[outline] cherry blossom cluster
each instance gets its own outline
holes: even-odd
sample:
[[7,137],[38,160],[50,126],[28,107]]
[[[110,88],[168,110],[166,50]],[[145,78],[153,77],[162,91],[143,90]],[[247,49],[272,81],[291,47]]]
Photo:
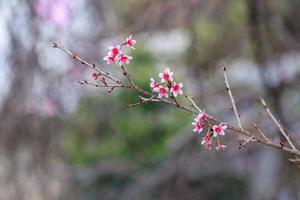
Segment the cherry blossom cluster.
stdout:
[[[221,144],[219,137],[225,135],[224,131],[227,127],[223,122],[218,125],[211,125],[207,115],[205,112],[200,112],[192,124],[194,127],[193,131],[200,134],[206,126],[208,131],[206,135],[202,139],[201,143],[205,148],[210,150],[212,146],[213,140],[216,137],[217,143],[216,150],[218,151],[222,150],[226,148],[226,146]],[[176,99],[177,95],[183,95],[183,84],[175,82],[173,77],[174,73],[167,67],[163,72],[159,73],[160,81],[156,81],[152,78],[150,78],[150,86],[154,93],[157,93],[157,99],[167,98],[171,97],[176,103],[179,107],[179,105]],[[109,50],[107,54],[103,59],[109,64],[118,64],[121,66],[124,64],[128,64],[132,58],[131,56],[123,54],[121,49],[123,46],[127,46],[133,49],[136,42],[131,35],[125,39],[120,45],[112,46],[108,46]],[[93,80],[97,80],[101,76],[97,73],[95,71],[92,75]],[[108,85],[103,78],[102,82],[106,85]]]
[[103,59],[105,61],[106,61],[108,65],[115,64],[117,64],[117,62],[120,66],[124,64],[129,64],[129,63],[132,58],[131,56],[124,54],[123,54],[121,49],[123,46],[127,46],[133,49],[135,49],[134,46],[136,42],[133,38],[132,40],[132,35],[131,35],[125,39],[122,43],[121,45],[111,46],[108,47],[109,50],[107,54]]
[[206,134],[202,139],[201,143],[206,149],[210,150],[212,146],[213,141],[213,137],[217,139],[217,146],[215,147],[217,151],[218,151],[222,150],[226,148],[226,146],[221,144],[219,137],[220,136],[224,136],[225,134],[224,130],[228,128],[227,127],[224,123],[220,123],[219,125],[214,125],[212,126],[209,121],[207,115],[204,111],[196,116],[196,118],[194,118],[194,122],[192,124],[194,127],[193,131],[198,134],[199,134],[202,132],[205,125],[207,126],[207,130],[208,130]]
[[150,87],[152,88],[153,92],[158,93],[158,98],[162,98],[163,97],[168,98],[170,94],[173,97],[177,97],[178,95],[182,95],[183,93],[182,89],[183,85],[182,83],[177,83],[174,81],[173,80],[173,72],[171,72],[169,68],[166,68],[163,73],[159,73],[159,78],[161,78],[161,81],[159,82],[156,81],[152,78],[150,78]]

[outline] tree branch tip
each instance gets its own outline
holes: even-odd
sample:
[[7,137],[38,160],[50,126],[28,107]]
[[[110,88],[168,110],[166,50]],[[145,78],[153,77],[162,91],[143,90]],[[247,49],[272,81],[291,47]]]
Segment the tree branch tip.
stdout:
[[218,64],[219,69],[220,67],[223,71],[227,71],[226,70],[225,64]]
[[58,48],[58,44],[56,42],[52,42],[52,47],[54,48]]
[[82,84],[86,84],[89,83],[85,80],[80,80],[82,81],[78,81],[78,83]]
[[125,107],[128,108],[132,108],[133,107],[132,104],[125,103]]

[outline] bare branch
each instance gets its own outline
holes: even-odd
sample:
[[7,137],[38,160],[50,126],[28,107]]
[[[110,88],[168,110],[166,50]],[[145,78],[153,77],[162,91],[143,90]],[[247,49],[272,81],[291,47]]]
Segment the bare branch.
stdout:
[[54,42],[53,43],[52,47],[55,48],[57,48],[63,51],[69,55],[70,55],[72,59],[74,59],[78,61],[82,64],[94,70],[100,74],[98,75],[102,75],[114,82],[120,84],[122,83],[122,81],[115,78],[108,73],[103,71],[98,68],[97,68],[95,64],[91,64],[78,56],[74,53],[63,47]]
[[223,65],[220,65],[220,67],[223,71],[224,78],[226,87],[226,91],[228,92],[233,108],[235,115],[237,121],[240,129],[243,130],[244,130],[241,122],[239,113],[238,113],[235,101],[233,96],[231,90],[227,76],[226,69],[227,68]]
[[254,135],[250,136],[252,137],[248,137],[250,138],[248,139],[244,142],[240,144],[239,149],[240,149],[250,142],[254,142],[257,141]]
[[199,113],[202,113],[203,112],[197,105],[194,101],[192,97],[190,96],[186,96],[191,102],[193,106],[197,109]]
[[131,77],[131,76],[127,70],[123,65],[119,66],[121,67],[123,74],[128,80],[132,85],[135,85]]
[[257,131],[257,133],[259,133],[263,140],[264,140],[269,143],[271,143],[271,142],[266,136],[263,132],[258,126],[258,125],[254,123],[254,127]]
[[261,98],[261,102],[264,107],[266,110],[269,116],[275,123],[283,136],[287,141],[292,149],[296,150],[296,148],[290,139],[288,135],[284,130],[280,123],[278,121],[274,116],[267,105],[263,98]]
[[130,88],[130,86],[126,85],[121,85],[105,84],[100,84],[84,80],[82,80],[77,82],[81,83],[79,84],[86,85],[91,85],[97,87],[103,87],[108,88],[115,87],[113,88],[119,87],[126,88]]
[[[108,73],[101,70],[97,68],[95,64],[91,64],[76,55],[70,51],[62,47],[55,43],[53,43],[53,48],[58,48],[70,55],[72,59],[74,59],[80,62],[84,65],[94,70],[103,76],[117,84],[109,84],[104,80],[100,80],[104,85],[86,81],[80,81],[81,85],[82,84],[92,85],[96,87],[106,87],[110,89],[110,93],[115,87],[119,87],[126,88],[132,90],[149,97],[149,98],[139,96],[140,101],[135,104],[128,104],[127,107],[133,107],[147,102],[160,103],[171,105],[176,107],[180,109],[196,115],[203,112],[196,104],[191,96],[185,96],[190,100],[193,105],[193,107],[190,106],[180,105],[173,99],[159,98],[154,94],[137,86],[132,80],[130,75],[125,68],[121,66],[122,72],[123,70],[123,75],[127,77],[129,84],[115,78]],[[226,73],[226,69],[223,68],[226,87],[233,105],[234,110],[237,120],[239,124],[239,128],[227,124],[228,129],[234,132],[250,137],[249,141],[247,140],[245,144],[251,141],[255,141],[266,146],[269,146],[294,155],[296,156],[300,156],[300,151],[295,148],[295,146],[291,145],[292,148],[287,147],[283,147],[279,144],[269,141],[258,127],[256,130],[262,135],[263,139],[253,137],[253,134],[243,129],[238,112],[237,111],[235,102],[230,89]],[[207,113],[208,118],[215,123],[220,123],[220,121]],[[281,130],[287,136],[280,125],[276,119],[275,119]],[[288,137],[288,141],[290,141]]]

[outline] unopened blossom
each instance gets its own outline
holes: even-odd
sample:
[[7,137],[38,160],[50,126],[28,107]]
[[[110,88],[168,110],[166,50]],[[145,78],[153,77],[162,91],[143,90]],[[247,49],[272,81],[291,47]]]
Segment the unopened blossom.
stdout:
[[198,121],[202,120],[207,122],[208,120],[207,114],[204,112],[200,113],[196,118]]
[[123,65],[125,62],[125,64],[129,64],[129,62],[132,58],[133,57],[123,54],[121,54],[119,58],[119,65]]
[[223,135],[224,137],[225,133],[224,130],[228,128],[227,127],[226,125],[221,123],[220,125],[215,125],[212,127],[213,131],[214,138],[215,137],[219,135]]
[[122,54],[121,49],[122,48],[118,45],[116,46],[110,46],[108,47],[110,51],[109,50],[108,56],[115,58],[120,55]]
[[116,63],[115,62],[115,58],[109,55],[106,56],[102,59],[107,62],[108,65]]
[[154,91],[154,89],[159,87],[160,86],[160,82],[156,82],[153,78],[150,78],[151,83],[150,81],[150,86]]
[[171,72],[169,68],[166,68],[164,72],[160,73],[159,74],[160,79],[161,77],[161,82],[169,82],[173,81],[173,72]]
[[158,98],[160,98],[164,97],[168,98],[168,89],[169,91],[168,87],[160,85],[159,87],[155,88],[154,87],[154,91],[158,93]]
[[202,132],[203,128],[204,125],[200,122],[196,121],[191,124],[194,126],[193,132],[199,133],[198,134]]
[[209,150],[211,149],[212,143],[212,136],[209,134],[205,135],[202,139],[201,144],[204,145],[205,148]]
[[127,37],[123,44],[128,46],[132,48],[133,49],[135,49],[134,46],[136,42],[136,40],[132,39],[132,35],[128,36],[130,37]]
[[226,149],[226,146],[221,144],[219,144],[219,145],[215,147],[216,151],[220,151]]
[[182,95],[183,93],[182,89],[180,89],[184,86],[182,85],[184,84],[180,83],[173,82],[172,86],[170,90],[172,94],[173,94],[176,98],[178,94]]
[[92,72],[92,78],[95,80],[97,80],[99,76],[99,73],[98,75],[95,71],[93,74]]

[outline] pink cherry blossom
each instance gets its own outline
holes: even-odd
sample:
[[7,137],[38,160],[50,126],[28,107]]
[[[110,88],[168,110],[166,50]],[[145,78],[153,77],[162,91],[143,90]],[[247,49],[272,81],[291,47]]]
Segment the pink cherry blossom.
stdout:
[[225,124],[221,123],[220,125],[215,125],[211,128],[213,129],[213,133],[214,137],[218,136],[219,135],[223,135],[224,137],[225,133],[224,130],[228,128],[227,127]]
[[115,58],[109,55],[106,56],[102,59],[107,62],[108,65],[113,64],[115,64]]
[[160,98],[164,97],[168,98],[168,89],[169,91],[168,87],[160,85],[159,87],[154,88],[154,91],[158,93],[158,98]]
[[133,49],[135,49],[134,46],[136,42],[136,40],[132,39],[132,34],[128,37],[127,37],[123,44],[128,46],[132,48]]
[[208,120],[207,114],[205,112],[205,111],[201,113],[195,118],[199,121],[202,120],[207,122]]
[[169,82],[173,81],[173,72],[171,72],[169,68],[166,68],[164,72],[160,73],[159,74],[160,79],[161,77],[161,82]]
[[182,85],[184,84],[180,83],[173,82],[172,86],[170,90],[175,97],[177,97],[178,94],[182,95],[183,93],[182,89],[180,89],[184,86]]
[[125,62],[125,64],[129,64],[129,62],[132,58],[133,57],[123,54],[121,54],[119,58],[119,65],[123,65]]
[[118,46],[110,46],[108,47],[110,51],[109,50],[108,56],[115,58],[120,55],[122,54],[120,45],[116,45]]
[[221,144],[219,144],[219,145],[215,147],[216,151],[220,151],[226,149],[226,146]]
[[198,134],[202,132],[203,128],[204,125],[200,122],[195,121],[195,122],[192,123],[192,124],[194,127],[193,132],[199,133]]
[[160,86],[160,82],[156,82],[153,78],[150,78],[151,83],[150,81],[150,86],[154,91],[154,89],[159,87]]
[[201,144],[204,145],[205,148],[209,150],[211,149],[212,143],[212,136],[209,134],[205,135],[202,139]]

